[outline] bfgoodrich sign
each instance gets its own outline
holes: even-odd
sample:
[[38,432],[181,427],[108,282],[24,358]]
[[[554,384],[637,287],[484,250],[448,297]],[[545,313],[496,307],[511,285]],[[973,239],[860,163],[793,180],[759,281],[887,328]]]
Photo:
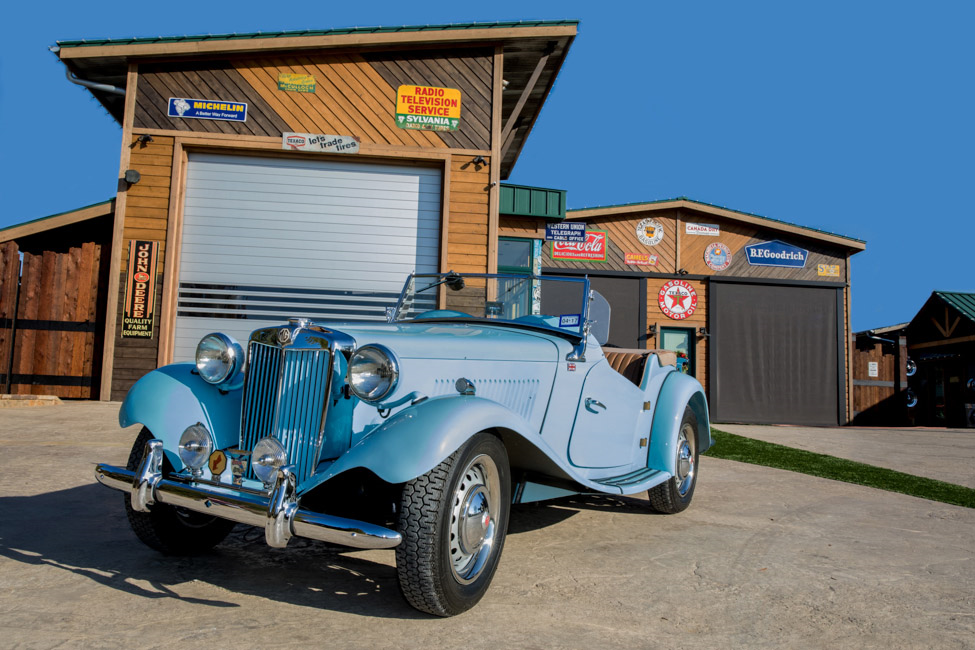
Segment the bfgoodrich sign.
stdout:
[[746,255],[749,264],[759,266],[772,266],[796,268],[804,268],[809,251],[777,240],[749,245],[745,247]]

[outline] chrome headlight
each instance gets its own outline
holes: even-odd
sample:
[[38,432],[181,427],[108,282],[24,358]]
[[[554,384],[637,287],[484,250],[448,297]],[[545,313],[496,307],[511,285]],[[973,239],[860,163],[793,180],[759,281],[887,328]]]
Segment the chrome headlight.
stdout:
[[179,456],[183,463],[192,470],[200,470],[206,463],[214,448],[213,440],[209,432],[202,423],[196,423],[186,428],[181,437],[178,448]]
[[233,376],[241,363],[243,354],[241,346],[229,337],[221,333],[212,333],[205,336],[197,346],[195,358],[197,370],[203,379],[212,384],[218,384]]
[[392,352],[382,345],[373,344],[361,347],[355,351],[349,362],[348,377],[349,384],[353,393],[362,400],[372,402],[380,400],[390,394],[396,386],[399,373],[397,360]]
[[272,437],[265,437],[258,441],[252,452],[252,468],[257,478],[265,484],[273,483],[277,474],[277,469],[287,464],[287,454],[286,450],[280,441]]

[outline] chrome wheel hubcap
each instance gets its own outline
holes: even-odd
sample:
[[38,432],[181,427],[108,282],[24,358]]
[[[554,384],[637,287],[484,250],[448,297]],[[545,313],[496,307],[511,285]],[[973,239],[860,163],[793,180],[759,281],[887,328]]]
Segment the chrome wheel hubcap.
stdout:
[[679,434],[677,444],[676,473],[677,490],[681,497],[686,495],[693,483],[695,467],[694,466],[694,453],[691,441],[694,435],[694,431],[688,423],[682,428]]
[[453,497],[450,525],[449,552],[452,572],[457,580],[463,584],[473,582],[481,573],[492,553],[496,532],[495,513],[500,511],[500,490],[497,466],[489,456],[481,455],[472,460],[463,473]]

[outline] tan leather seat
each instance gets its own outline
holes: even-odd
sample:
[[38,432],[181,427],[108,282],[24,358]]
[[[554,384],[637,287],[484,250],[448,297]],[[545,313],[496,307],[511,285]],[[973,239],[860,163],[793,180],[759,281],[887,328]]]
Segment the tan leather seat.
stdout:
[[651,354],[657,354],[661,365],[676,365],[676,353],[666,350],[655,350],[610,348],[604,350],[604,354],[611,367],[639,387],[642,383],[646,368],[646,362]]

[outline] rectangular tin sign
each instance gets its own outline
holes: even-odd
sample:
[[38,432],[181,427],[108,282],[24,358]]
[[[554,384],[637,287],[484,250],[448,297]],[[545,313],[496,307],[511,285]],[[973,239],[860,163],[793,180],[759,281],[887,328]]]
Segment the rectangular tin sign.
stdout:
[[586,238],[586,224],[581,222],[561,222],[546,224],[546,228],[545,239],[549,241],[559,241],[564,242],[568,241],[577,242],[585,242]]
[[745,246],[747,260],[750,265],[761,266],[772,266],[794,268],[804,268],[809,251],[777,240]]
[[592,230],[586,230],[586,242],[551,242],[551,256],[553,260],[588,261],[605,262],[608,238],[606,231]]
[[834,277],[838,278],[841,277],[840,268],[840,264],[817,264],[817,276]]
[[158,241],[130,240],[129,251],[129,268],[127,276],[121,335],[124,338],[136,338],[153,339],[153,325],[156,269],[158,258]]
[[396,126],[404,129],[446,131],[454,131],[459,128],[461,112],[461,91],[457,89],[409,85],[400,85],[397,91],[396,118]]
[[658,262],[658,256],[654,254],[632,253],[624,253],[624,261],[626,265],[649,266],[657,266]]
[[314,93],[316,89],[316,81],[314,76],[310,74],[284,73],[279,73],[277,82],[278,86],[278,90],[285,91],[305,93]]
[[687,222],[685,225],[685,233],[691,235],[695,235],[720,236],[720,226],[715,224],[708,224]]
[[213,120],[245,122],[247,117],[247,103],[234,101],[184,98],[170,98],[168,105],[168,116],[176,118],[204,119]]
[[282,139],[282,148],[286,150],[355,154],[359,153],[360,141],[356,136],[284,132]]

